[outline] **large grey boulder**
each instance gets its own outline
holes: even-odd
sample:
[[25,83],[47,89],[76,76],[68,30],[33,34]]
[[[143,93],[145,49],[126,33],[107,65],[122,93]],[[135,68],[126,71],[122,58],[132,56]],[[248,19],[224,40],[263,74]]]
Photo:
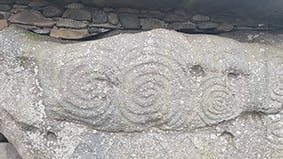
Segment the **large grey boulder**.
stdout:
[[140,159],[144,158],[153,159],[163,158],[176,159],[185,158],[202,159],[275,158],[283,158],[283,117],[282,113],[283,93],[283,55],[282,50],[269,46],[240,43],[230,39],[207,35],[188,35],[161,29],[135,34],[126,34],[100,40],[70,44],[60,44],[11,27],[0,32],[0,130],[17,149],[23,159],[63,159],[76,158],[91,159],[95,158],[104,159]]

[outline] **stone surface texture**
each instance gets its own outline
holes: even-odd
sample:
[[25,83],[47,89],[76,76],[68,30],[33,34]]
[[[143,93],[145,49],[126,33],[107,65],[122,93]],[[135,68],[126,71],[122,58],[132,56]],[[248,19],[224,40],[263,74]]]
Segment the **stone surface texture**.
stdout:
[[140,20],[139,20],[137,15],[133,14],[124,13],[119,15],[119,19],[123,27],[127,29],[139,29],[140,27]]
[[110,13],[108,16],[109,23],[115,25],[117,25],[119,23],[118,16],[118,15],[114,13]]
[[42,0],[33,0],[30,4],[29,2],[29,6],[34,7],[44,7],[48,5],[48,1]]
[[8,23],[6,19],[0,19],[0,30],[4,29],[4,28],[8,27]]
[[50,27],[54,26],[55,22],[44,17],[39,13],[27,11],[23,11],[25,12],[18,13],[10,17],[9,20],[11,23],[15,23],[29,25],[29,24],[32,25],[40,27]]
[[203,15],[196,15],[192,17],[192,21],[197,22],[203,22],[211,20],[210,19],[210,17]]
[[8,5],[0,5],[0,11],[2,11],[6,12],[10,11],[12,7]]
[[0,143],[0,158],[3,159],[21,159],[21,158],[18,153],[16,149],[12,144],[8,143]]
[[17,149],[23,159],[68,159],[72,158],[91,159],[95,158],[104,159],[178,159],[183,158],[202,159],[230,159],[249,158],[278,159],[283,157],[283,113],[282,109],[283,97],[283,51],[274,47],[265,45],[241,43],[231,39],[208,35],[188,35],[163,29],[158,29],[146,32],[134,34],[124,34],[100,40],[70,44],[62,44],[44,40],[39,36],[10,27],[0,32],[0,130]]
[[49,18],[53,17],[57,17],[62,16],[63,12],[63,11],[60,7],[54,6],[46,6],[43,10],[42,12],[44,16]]
[[76,9],[69,9],[65,11],[63,15],[64,18],[68,18],[76,20],[89,21],[91,21],[92,15],[91,17],[91,13],[86,10]]
[[57,23],[56,21],[56,26],[59,27],[68,28],[72,28],[76,29],[85,28],[87,27],[87,24],[83,22],[70,19],[59,19]]
[[141,19],[141,23],[142,29],[147,30],[149,30],[159,28],[166,28],[167,26],[168,25],[164,22],[158,19],[154,18],[147,18],[145,19]]
[[101,10],[95,10],[94,12],[93,10],[92,18],[92,22],[100,24],[102,23],[106,23],[108,20],[107,14],[103,11]]
[[89,36],[88,30],[86,29],[79,30],[75,29],[71,29],[61,28],[57,29],[59,28],[53,28],[50,33],[50,36],[55,38],[70,39],[81,39],[86,37]]

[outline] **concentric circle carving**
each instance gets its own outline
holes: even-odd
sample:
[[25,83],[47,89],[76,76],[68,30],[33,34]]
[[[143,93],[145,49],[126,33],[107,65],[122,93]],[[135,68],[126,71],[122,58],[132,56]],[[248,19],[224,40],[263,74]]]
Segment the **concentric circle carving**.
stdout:
[[125,118],[132,123],[136,124],[145,125],[166,125],[169,127],[174,127],[180,125],[183,121],[180,109],[184,103],[182,100],[182,93],[186,87],[183,82],[184,78],[184,72],[181,65],[174,59],[164,55],[156,54],[151,54],[135,58],[135,64],[129,66],[124,76],[123,84],[122,97],[123,102],[121,106],[121,112],[124,118]]
[[233,118],[237,114],[240,112],[240,108],[238,107],[238,103],[237,99],[236,94],[237,93],[233,88],[226,84],[226,82],[221,79],[215,78],[213,78],[206,81],[201,85],[199,89],[199,93],[201,94],[200,99],[200,109],[199,114],[201,118],[205,123],[209,125]]
[[86,118],[90,118],[93,122],[94,125],[98,124],[102,121],[107,117],[107,113],[113,105],[113,101],[117,98],[117,90],[118,80],[115,75],[115,71],[104,64],[97,61],[95,61],[88,57],[79,58],[71,60],[64,64],[60,71],[60,79],[59,89],[61,96],[60,105],[69,116],[73,116],[77,119],[83,120]]

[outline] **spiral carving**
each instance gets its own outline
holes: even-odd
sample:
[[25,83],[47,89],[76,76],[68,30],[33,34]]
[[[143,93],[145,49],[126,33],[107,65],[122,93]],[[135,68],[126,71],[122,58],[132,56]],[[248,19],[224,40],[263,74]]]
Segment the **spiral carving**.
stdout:
[[225,84],[226,82],[221,79],[214,78],[206,81],[200,86],[200,88],[199,92],[201,93],[200,102],[199,101],[201,110],[199,114],[201,118],[205,123],[209,125],[217,123],[222,121],[231,119],[231,118],[235,117],[235,115],[239,113],[239,107],[237,107],[237,101],[236,94],[235,90],[231,87],[229,85]]
[[[273,60],[277,62],[275,65],[275,70],[272,71],[275,73],[273,77],[272,82],[274,82],[273,85],[273,90],[272,90],[275,96],[283,97],[283,61],[281,58],[276,60]],[[280,61],[281,60],[281,63]]]
[[[183,104],[182,97],[181,93],[185,87],[182,81],[184,78],[184,72],[181,66],[178,62],[171,58],[163,55],[156,54],[152,55],[146,55],[142,58],[136,58],[136,64],[132,65],[126,72],[123,82],[123,91],[122,93],[123,103],[121,106],[121,113],[126,119],[132,123],[142,125],[167,125],[166,129],[167,128],[174,127],[182,124],[184,120],[183,120],[181,112],[178,108]],[[176,94],[180,94],[180,100],[175,98],[179,96]]]
[[117,95],[117,89],[118,81],[113,70],[102,63],[97,62],[88,57],[84,57],[82,58],[74,59],[65,63],[61,69],[60,74],[60,83],[59,88],[61,96],[61,100],[59,102],[65,113],[72,118],[79,120],[91,119],[93,125],[98,125],[102,122],[107,118],[107,112],[111,109],[113,101],[114,101]]
[[281,121],[278,121],[274,122],[268,125],[267,132],[267,140],[269,141],[271,148],[277,149],[279,150],[283,150],[283,122]]

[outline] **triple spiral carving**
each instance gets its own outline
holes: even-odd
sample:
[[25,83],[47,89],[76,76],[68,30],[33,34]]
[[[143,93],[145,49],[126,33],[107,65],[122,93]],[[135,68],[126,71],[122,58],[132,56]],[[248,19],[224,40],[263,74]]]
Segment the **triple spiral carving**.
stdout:
[[[219,78],[212,78],[205,81],[200,85],[198,90],[200,94],[199,108],[192,108],[188,99],[190,88],[188,73],[184,68],[185,64],[179,62],[172,57],[156,53],[151,53],[147,54],[136,54],[130,59],[126,65],[123,73],[118,73],[119,67],[107,62],[107,64],[90,57],[82,57],[68,61],[60,68],[59,77],[59,88],[60,98],[58,103],[62,110],[65,117],[90,124],[94,126],[104,126],[106,121],[110,121],[114,114],[117,123],[122,123],[128,125],[137,126],[140,128],[157,127],[161,129],[175,130],[189,123],[192,119],[191,115],[197,111],[202,120],[208,125],[213,124],[236,117],[240,112],[237,95],[238,91],[235,87],[238,87],[242,80],[231,80]],[[117,76],[122,75],[122,77]]]

